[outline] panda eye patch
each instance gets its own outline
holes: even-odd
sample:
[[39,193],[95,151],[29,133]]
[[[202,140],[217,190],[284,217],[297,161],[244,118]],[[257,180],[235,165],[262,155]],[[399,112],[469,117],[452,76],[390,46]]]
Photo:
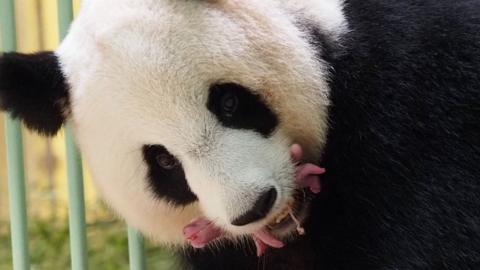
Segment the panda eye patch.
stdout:
[[253,94],[251,90],[238,84],[232,83],[224,83],[222,84],[215,84],[211,86],[207,105],[207,109],[214,114],[217,118],[224,126],[232,128],[253,130],[265,136],[270,135],[278,124],[278,120],[276,116],[265,104],[258,95]]
[[148,172],[147,179],[149,188],[157,198],[165,200],[175,205],[186,205],[197,200],[196,196],[190,189],[182,166],[179,160],[173,155],[162,145],[144,145],[142,150],[143,154],[143,158],[148,168]]

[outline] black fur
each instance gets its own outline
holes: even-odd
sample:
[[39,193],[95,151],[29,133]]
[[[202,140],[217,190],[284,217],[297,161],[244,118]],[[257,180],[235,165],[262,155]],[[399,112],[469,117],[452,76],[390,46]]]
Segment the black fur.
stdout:
[[61,127],[69,110],[69,98],[68,87],[61,71],[57,57],[51,52],[43,52],[34,54],[6,53],[0,57],[0,108],[11,113],[13,117],[20,118],[27,127],[45,135],[54,135]]
[[[246,129],[253,130],[265,136],[267,136],[272,133],[278,124],[278,120],[276,116],[262,101],[259,96],[255,95],[248,89],[240,85],[233,83],[226,83],[222,84],[216,84],[211,86],[210,93],[207,105],[208,110],[215,114],[220,122],[227,127],[239,129]],[[238,106],[235,112],[230,115],[222,110],[222,98],[226,95],[231,95],[236,97],[238,101]]]
[[[328,47],[321,55],[332,65],[330,121],[331,126],[323,161],[328,173],[323,177],[324,191],[314,200],[311,216],[306,225],[307,235],[279,250],[269,249],[264,258],[256,259],[251,246],[244,250],[233,246],[218,252],[203,250],[193,252],[186,256],[195,269],[275,269],[368,270],[448,269],[453,270],[480,269],[480,1],[451,0],[351,0],[346,2],[345,10],[351,31],[343,40],[343,47]],[[322,35],[313,36],[315,42],[322,43]]]
[[171,155],[164,146],[158,145],[145,145],[143,148],[143,157],[148,166],[148,175],[149,185],[155,196],[168,202],[174,205],[187,205],[197,200],[196,196],[190,189],[187,182],[181,162],[174,168],[170,170],[166,170],[160,166],[157,161],[157,156],[164,154]]

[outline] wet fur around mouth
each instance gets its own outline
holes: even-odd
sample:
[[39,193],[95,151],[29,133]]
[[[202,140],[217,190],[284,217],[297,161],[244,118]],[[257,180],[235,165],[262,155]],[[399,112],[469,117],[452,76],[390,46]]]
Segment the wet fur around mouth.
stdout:
[[315,194],[312,194],[308,189],[305,188],[301,189],[296,189],[292,197],[291,201],[287,202],[284,208],[267,223],[266,228],[273,234],[280,237],[289,239],[303,233],[298,232],[299,227],[302,228],[304,221],[308,218],[308,214],[311,201],[314,198]]

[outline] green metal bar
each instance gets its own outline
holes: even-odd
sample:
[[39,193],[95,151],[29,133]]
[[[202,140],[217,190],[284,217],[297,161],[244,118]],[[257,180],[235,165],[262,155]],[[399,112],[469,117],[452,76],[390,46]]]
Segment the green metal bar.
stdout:
[[16,51],[16,46],[15,19],[14,0],[4,0],[0,2],[0,31],[2,35],[1,37],[2,43],[2,49],[5,51]]
[[24,173],[23,162],[23,148],[21,130],[21,125],[19,121],[13,119],[7,115],[5,124],[6,130],[7,156],[7,165],[8,175],[10,212],[13,262],[13,269],[18,270],[25,270],[29,269],[28,239],[27,230],[27,216]]
[[129,226],[128,231],[129,254],[130,270],[145,270],[146,268],[145,251],[143,238],[140,233]]
[[87,252],[86,227],[85,216],[84,195],[83,178],[83,174],[80,154],[75,144],[71,130],[71,128],[67,127],[65,128],[66,140],[67,166],[69,205],[69,218],[71,261],[72,270],[84,270],[88,269]]
[[63,39],[67,34],[70,24],[73,19],[73,7],[72,0],[57,0],[58,9],[59,31],[60,38]]
[[[12,243],[13,269],[18,270],[28,270],[30,266],[28,250],[27,217],[24,170],[23,163],[23,145],[22,140],[21,125],[18,120],[14,120],[7,114],[5,121],[7,152],[7,161],[9,193],[11,231]],[[0,20],[2,47],[4,51],[16,51],[16,44],[14,0],[4,0],[0,2]]]
[[[67,163],[68,189],[69,197],[69,220],[70,236],[71,264],[72,270],[87,270],[88,268],[86,231],[84,193],[82,164],[80,154],[75,144],[71,128],[65,127]],[[73,9],[71,0],[57,0],[58,8],[59,28],[60,38],[63,39],[66,35],[73,17]]]

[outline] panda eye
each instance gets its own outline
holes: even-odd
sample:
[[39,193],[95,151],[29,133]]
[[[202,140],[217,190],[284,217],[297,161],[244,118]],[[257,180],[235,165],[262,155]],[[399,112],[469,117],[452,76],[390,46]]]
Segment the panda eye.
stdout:
[[171,170],[178,166],[179,164],[178,160],[170,154],[166,153],[158,153],[155,158],[157,163],[157,165],[166,170]]
[[218,83],[210,86],[208,100],[206,105],[208,110],[216,116],[218,121],[224,126],[229,128],[253,130],[267,137],[274,131],[278,124],[278,118],[257,93],[246,87],[235,83]]
[[227,117],[232,117],[233,115],[237,110],[239,102],[238,98],[236,94],[231,92],[227,92],[222,96],[221,101],[221,107],[223,114]]

